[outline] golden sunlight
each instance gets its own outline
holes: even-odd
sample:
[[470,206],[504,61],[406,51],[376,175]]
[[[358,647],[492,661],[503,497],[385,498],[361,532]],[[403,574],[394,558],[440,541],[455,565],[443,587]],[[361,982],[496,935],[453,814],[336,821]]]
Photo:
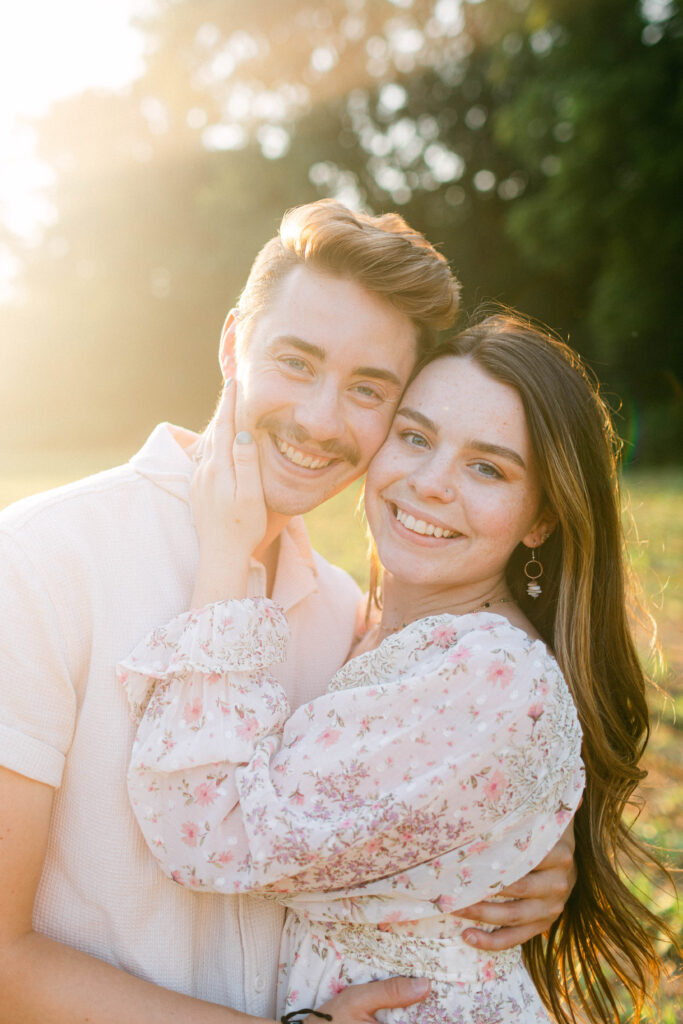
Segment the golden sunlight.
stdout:
[[[24,238],[33,239],[42,224],[50,219],[50,207],[41,191],[49,181],[49,172],[36,161],[33,155],[33,135],[29,119],[47,111],[53,102],[91,88],[118,89],[142,72],[143,40],[131,24],[131,16],[145,11],[145,0],[29,0],[6,6],[0,21],[0,223]],[[0,263],[0,298],[8,286],[12,268]]]

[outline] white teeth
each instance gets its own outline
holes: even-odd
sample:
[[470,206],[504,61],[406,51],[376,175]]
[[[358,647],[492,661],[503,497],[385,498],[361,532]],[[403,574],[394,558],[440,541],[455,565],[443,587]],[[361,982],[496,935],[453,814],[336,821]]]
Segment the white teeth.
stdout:
[[297,449],[276,438],[276,443],[279,450],[289,461],[304,468],[318,469],[329,465],[334,460],[325,460],[306,455]]
[[415,517],[396,507],[395,510],[395,515],[398,521],[407,529],[422,535],[434,536],[438,538],[450,538],[455,535],[455,531],[450,531],[423,520],[416,520]]

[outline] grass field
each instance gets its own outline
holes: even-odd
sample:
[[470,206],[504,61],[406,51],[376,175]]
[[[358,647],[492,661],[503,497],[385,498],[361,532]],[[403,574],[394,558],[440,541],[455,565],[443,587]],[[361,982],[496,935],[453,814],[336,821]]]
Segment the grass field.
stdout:
[[[648,841],[679,873],[683,866],[683,759],[681,743],[683,732],[683,522],[683,471],[670,470],[659,472],[635,472],[624,477],[625,519],[632,561],[658,627],[666,665],[656,670],[661,692],[651,688],[652,734],[645,760],[648,776],[640,792],[645,806],[635,827],[642,838]],[[64,483],[124,460],[127,452],[113,451],[50,455],[29,465],[24,457],[3,456],[0,477],[0,508],[20,497]],[[364,588],[367,583],[366,532],[354,512],[359,490],[353,487],[306,517],[313,544],[330,560],[345,567]],[[659,1009],[648,1020],[662,1024],[683,1024],[683,984],[679,975],[662,986]],[[670,889],[639,878],[639,884],[670,925],[683,935],[683,916]]]

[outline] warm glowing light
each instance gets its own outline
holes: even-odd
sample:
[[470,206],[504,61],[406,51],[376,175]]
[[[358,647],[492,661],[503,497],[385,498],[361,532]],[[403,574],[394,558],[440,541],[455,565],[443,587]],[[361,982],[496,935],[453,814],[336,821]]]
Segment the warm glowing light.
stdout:
[[[90,88],[118,89],[143,71],[143,37],[130,24],[131,15],[144,12],[149,5],[147,0],[33,0],[5,5],[0,21],[0,223],[27,239],[35,239],[42,225],[50,219],[51,210],[40,190],[49,182],[49,171],[33,159],[33,131],[25,119],[44,114],[54,101]],[[7,294],[10,269],[7,259],[0,254],[0,297]]]

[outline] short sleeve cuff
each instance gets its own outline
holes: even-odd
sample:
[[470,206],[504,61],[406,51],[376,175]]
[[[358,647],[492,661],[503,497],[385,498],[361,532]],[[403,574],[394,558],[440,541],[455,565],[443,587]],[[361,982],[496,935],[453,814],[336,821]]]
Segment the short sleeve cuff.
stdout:
[[64,754],[40,740],[0,724],[0,763],[5,767],[17,773],[54,787],[60,787],[65,763]]

